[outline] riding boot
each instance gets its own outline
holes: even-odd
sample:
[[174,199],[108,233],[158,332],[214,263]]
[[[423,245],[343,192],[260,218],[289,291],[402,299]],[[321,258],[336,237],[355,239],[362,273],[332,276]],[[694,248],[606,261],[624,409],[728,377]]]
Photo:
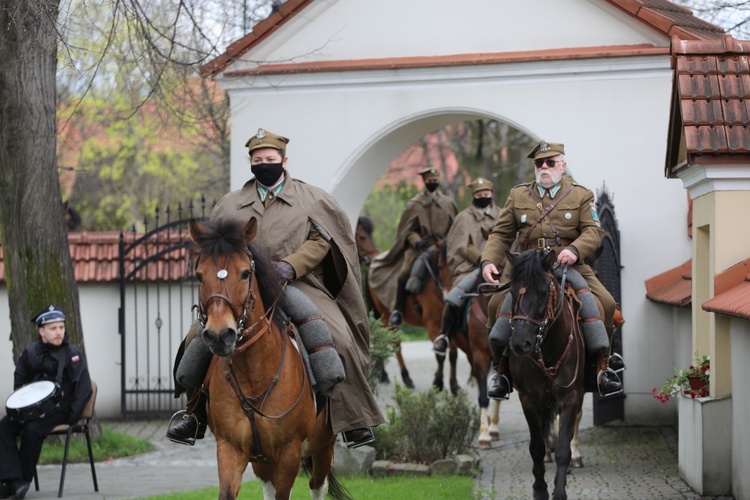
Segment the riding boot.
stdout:
[[600,396],[609,396],[623,392],[622,384],[614,371],[608,367],[606,353],[603,351],[598,354],[597,365],[597,383]]
[[626,367],[622,355],[616,352],[612,352],[614,329],[615,331],[616,327],[606,327],[607,334],[609,339],[610,351],[608,362],[608,366],[616,373],[620,373],[626,369]]
[[192,413],[185,411],[182,412],[182,420],[177,424],[169,429],[166,435],[168,439],[176,443],[192,446],[197,439],[203,439],[207,428],[207,420],[206,399],[204,393],[199,393],[198,398]]
[[505,400],[509,399],[509,395],[512,391],[512,377],[509,369],[508,368],[508,356],[503,354],[500,359],[497,369],[488,382],[488,390],[487,394],[490,399],[501,400]]
[[402,312],[404,307],[406,292],[406,284],[407,278],[398,278],[396,301],[394,309],[391,314],[389,320],[389,324],[395,326],[401,325],[403,321],[403,316]]
[[449,346],[451,334],[459,325],[460,315],[461,309],[448,304],[446,304],[443,311],[440,334],[436,338],[433,343],[433,350],[437,356],[444,357]]

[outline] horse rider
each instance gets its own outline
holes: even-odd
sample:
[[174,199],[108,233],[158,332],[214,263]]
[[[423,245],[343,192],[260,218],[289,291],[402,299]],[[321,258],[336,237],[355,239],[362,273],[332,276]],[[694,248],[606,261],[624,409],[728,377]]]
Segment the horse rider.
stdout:
[[[65,329],[65,312],[54,305],[50,305],[32,318],[38,329],[38,339],[26,346],[19,358],[14,371],[14,392],[32,382],[49,381],[56,383],[55,397],[59,397],[59,405],[50,412],[28,421],[22,420],[23,414],[9,414],[0,419],[0,498],[10,498],[23,499],[30,487],[45,438],[52,429],[63,424],[73,425],[77,423],[92,394],[92,387],[87,364],[82,352],[75,346],[70,344]],[[16,443],[20,435],[20,448]]]
[[[346,374],[345,380],[337,384],[329,398],[330,417],[333,433],[342,433],[348,448],[354,448],[372,442],[374,438],[371,427],[383,423],[384,419],[368,384],[369,358],[369,321],[362,298],[358,257],[350,222],[345,212],[329,193],[291,177],[287,169],[286,147],[289,139],[261,128],[245,145],[248,149],[253,177],[239,190],[225,195],[215,207],[211,215],[212,220],[229,219],[243,224],[254,216],[260,226],[253,246],[275,265],[280,279],[307,295],[319,310],[333,338],[335,348],[342,359]],[[184,442],[205,432],[205,406],[195,413],[202,422],[187,418],[167,432],[172,441]]]
[[424,191],[414,196],[407,204],[399,223],[393,246],[381,262],[371,268],[371,286],[375,286],[373,276],[381,269],[386,269],[400,261],[395,299],[389,321],[390,325],[399,326],[403,321],[403,309],[407,292],[406,285],[412,271],[412,267],[419,256],[435,244],[445,238],[458,212],[457,207],[453,199],[439,191],[440,178],[436,168],[426,168],[419,172],[425,187]]
[[[563,175],[567,166],[563,144],[540,141],[526,156],[533,159],[535,167],[535,181],[518,185],[512,188],[501,214],[489,237],[481,258],[483,279],[488,283],[499,284],[497,267],[504,257],[505,253],[515,241],[525,250],[540,248],[551,248],[557,252],[557,263],[566,264],[579,272],[603,307],[606,335],[611,339],[614,330],[615,300],[597,278],[591,268],[583,262],[599,246],[604,234],[599,221],[592,192]],[[507,357],[504,353],[506,346],[491,342],[493,365],[498,369],[489,381],[488,396],[494,399],[506,399],[513,386],[508,378]],[[600,393],[604,396],[622,392],[622,385],[607,364],[609,339],[605,338],[598,341],[608,347],[600,350],[597,359],[597,381]],[[488,306],[488,321],[490,328],[495,321],[498,308],[505,298],[508,290],[494,295]],[[511,265],[505,265],[501,281],[510,282]]]
[[452,291],[446,295],[440,333],[433,343],[433,349],[438,356],[444,356],[448,347],[451,334],[459,327],[466,299],[463,294],[473,292],[480,283],[480,263],[486,237],[494,226],[501,212],[500,208],[493,202],[494,186],[492,182],[482,177],[478,177],[468,185],[472,193],[472,204],[457,215],[446,237],[446,259],[452,275]]

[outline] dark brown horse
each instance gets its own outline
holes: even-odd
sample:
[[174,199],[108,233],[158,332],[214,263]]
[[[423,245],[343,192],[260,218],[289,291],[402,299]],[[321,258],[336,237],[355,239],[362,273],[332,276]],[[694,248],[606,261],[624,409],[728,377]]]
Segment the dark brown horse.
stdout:
[[265,499],[288,499],[302,460],[312,469],[309,484],[313,499],[322,499],[329,493],[336,498],[347,498],[348,494],[331,474],[336,436],[327,423],[326,408],[317,413],[309,378],[302,358],[280,316],[275,314],[281,291],[274,267],[263,261],[250,245],[257,232],[257,221],[253,217],[243,228],[227,222],[201,224],[190,221],[190,234],[200,251],[195,271],[199,284],[200,315],[204,326],[202,339],[215,355],[207,374],[209,424],[216,438],[219,475],[219,499],[235,499],[239,491],[243,473],[249,461],[262,485]]
[[[418,295],[407,295],[404,306],[404,321],[409,324],[415,326],[425,327],[432,342],[439,334],[442,314],[444,305],[443,292],[444,283],[440,273],[438,258],[440,249],[432,254],[430,265],[432,275]],[[379,253],[372,237],[372,222],[360,216],[355,233],[355,239],[361,259],[363,254],[368,254],[370,260]],[[367,305],[387,328],[391,312],[388,306],[383,303],[368,284],[365,288]],[[449,353],[450,369],[449,383],[452,393],[456,395],[458,388],[456,373],[457,347],[452,342]],[[407,369],[399,346],[396,354],[404,383],[408,387],[413,389],[414,385]],[[436,357],[438,365],[432,385],[443,390],[444,357]],[[458,345],[468,354],[469,348],[467,342]]]
[[510,351],[510,367],[530,432],[530,452],[533,462],[533,499],[548,499],[549,495],[544,477],[545,466],[546,438],[553,420],[559,415],[559,433],[554,453],[556,465],[553,499],[566,499],[566,476],[571,460],[571,442],[576,426],[576,418],[581,410],[584,394],[585,349],[582,332],[578,320],[578,312],[551,270],[557,256],[554,252],[544,253],[538,250],[529,250],[518,256],[507,254],[513,267],[510,291],[512,298]]

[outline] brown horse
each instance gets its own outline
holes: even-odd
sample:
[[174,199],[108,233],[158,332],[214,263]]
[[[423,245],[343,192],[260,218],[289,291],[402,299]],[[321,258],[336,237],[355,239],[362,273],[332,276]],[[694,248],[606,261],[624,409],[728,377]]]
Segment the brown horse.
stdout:
[[[420,293],[416,295],[407,295],[404,306],[404,321],[414,326],[425,327],[428,333],[430,340],[434,340],[440,333],[441,320],[444,303],[442,290],[445,284],[440,273],[438,259],[439,250],[432,253],[430,265],[431,269],[431,278],[427,282]],[[372,222],[367,218],[359,217],[355,234],[355,238],[360,256],[361,263],[363,254],[368,258],[367,262],[379,253],[372,237]],[[388,322],[391,312],[368,284],[365,288],[367,305],[377,318],[381,318],[384,326],[389,326]],[[449,382],[452,394],[456,394],[458,389],[456,374],[457,349],[456,344],[451,343],[449,354],[450,368],[450,375]],[[396,353],[403,381],[406,386],[413,389],[414,385],[407,369],[399,346]],[[438,365],[432,385],[443,390],[444,357],[436,357]],[[468,354],[469,350],[468,343],[464,342],[458,345]]]
[[309,484],[313,499],[323,499],[328,492],[335,498],[348,498],[348,494],[334,477],[331,471],[336,437],[327,423],[327,409],[317,412],[309,378],[302,357],[275,306],[282,293],[274,267],[263,261],[250,245],[257,232],[257,221],[253,218],[242,227],[226,222],[199,224],[192,219],[189,226],[191,238],[199,247],[199,257],[194,271],[199,282],[200,317],[204,325],[202,339],[215,355],[204,384],[208,391],[208,420],[217,442],[220,499],[234,499],[238,495],[244,470],[249,462],[262,485],[265,499],[288,499],[302,460],[311,474]]
[[559,432],[554,452],[556,465],[553,499],[566,499],[566,476],[571,460],[571,442],[576,426],[576,419],[582,408],[584,389],[585,346],[576,308],[551,270],[556,258],[556,253],[530,250],[518,256],[508,253],[508,257],[513,266],[510,291],[512,299],[510,351],[510,367],[530,432],[530,452],[533,462],[533,499],[548,499],[549,495],[544,477],[545,467],[546,439],[553,421],[559,415]]
[[[480,432],[478,438],[479,449],[491,449],[491,441],[499,441],[499,413],[500,403],[496,400],[490,400],[487,395],[487,385],[488,375],[491,368],[491,358],[487,325],[487,304],[490,300],[488,295],[477,294],[468,301],[468,312],[466,324],[462,323],[458,330],[454,330],[451,341],[463,345],[467,345],[467,358],[471,366],[472,375],[476,381],[478,390],[478,405],[480,409]],[[448,283],[448,291],[452,281],[449,268],[446,261],[445,247],[441,251],[440,268],[443,282]]]

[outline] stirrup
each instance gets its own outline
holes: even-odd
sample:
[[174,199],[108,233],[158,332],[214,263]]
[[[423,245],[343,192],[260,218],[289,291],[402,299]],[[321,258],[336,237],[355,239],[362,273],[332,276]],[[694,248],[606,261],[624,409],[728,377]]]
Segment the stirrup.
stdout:
[[[611,397],[620,394],[624,392],[624,387],[622,386],[622,382],[617,373],[612,369],[607,367],[597,373],[596,380],[597,389],[600,397],[605,398]],[[600,379],[603,373],[611,374],[620,384],[621,388],[617,391],[605,394],[601,392]]]
[[615,370],[611,368],[614,372],[614,373],[618,374],[621,373],[627,368],[622,357],[619,353],[612,353],[609,357],[611,361],[612,358],[619,359],[620,363],[622,364],[622,368]]
[[[504,373],[495,372],[488,380],[487,386],[488,388],[488,398],[497,401],[509,400],[511,392],[513,391],[513,387],[508,378]],[[492,382],[495,377],[497,377],[500,379],[504,379],[509,389],[504,397],[493,397],[489,395],[489,388]]]
[[[168,424],[168,429],[166,435],[167,439],[175,443],[192,446],[195,444],[200,426],[200,422],[196,416],[187,412],[187,410],[183,409],[174,413]],[[184,440],[175,439],[170,436],[169,432],[173,427],[172,422],[179,417],[181,421],[186,421],[192,418],[196,423],[196,430],[194,436],[191,438],[189,437]]]

